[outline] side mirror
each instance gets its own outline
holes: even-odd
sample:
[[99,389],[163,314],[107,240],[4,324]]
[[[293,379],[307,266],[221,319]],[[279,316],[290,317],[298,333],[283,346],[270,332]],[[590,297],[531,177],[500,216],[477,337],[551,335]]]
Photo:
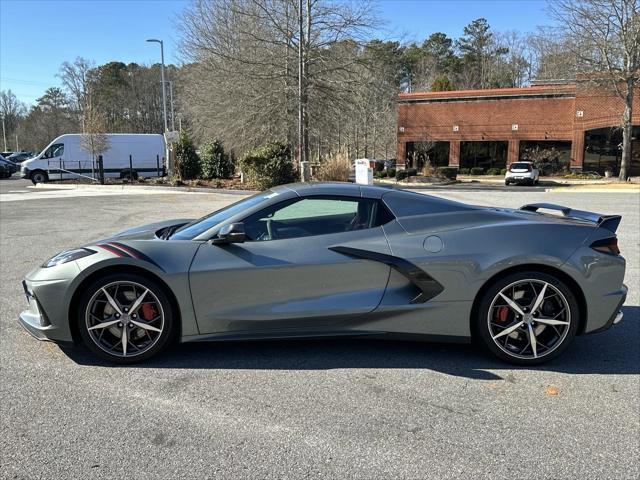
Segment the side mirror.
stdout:
[[246,236],[243,222],[238,223],[234,223],[223,226],[218,233],[216,238],[213,238],[211,242],[213,245],[217,245],[233,243],[242,243],[246,240]]

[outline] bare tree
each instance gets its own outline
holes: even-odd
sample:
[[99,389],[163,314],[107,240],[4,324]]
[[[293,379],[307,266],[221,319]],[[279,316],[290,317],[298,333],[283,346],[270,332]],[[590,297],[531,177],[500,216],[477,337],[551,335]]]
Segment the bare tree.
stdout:
[[624,103],[624,112],[621,120],[623,132],[622,158],[619,177],[622,181],[628,179],[631,159],[632,121],[634,89],[640,82],[640,8],[637,0],[556,0],[550,7],[552,13],[561,23],[561,28],[567,37],[571,40],[568,44],[578,59],[580,66],[593,73],[588,77],[590,81],[600,84],[608,83]]
[[299,155],[301,159],[308,158],[311,132],[319,136],[331,128],[325,128],[323,118],[341,110],[336,106],[347,98],[346,94],[357,84],[356,71],[358,56],[354,54],[374,22],[368,2],[333,2],[323,0],[196,0],[182,17],[183,51],[191,64],[185,70],[183,78],[186,115],[199,120],[192,125],[196,136],[214,136],[243,149],[272,138],[292,140],[298,125]]
[[577,68],[577,60],[569,45],[570,41],[567,37],[558,34],[557,29],[546,27],[538,27],[536,31],[527,35],[527,43],[526,54],[531,70],[531,77],[539,81],[547,81],[570,80],[575,79]]
[[58,75],[70,98],[70,105],[77,113],[83,124],[83,132],[84,130],[84,114],[89,101],[88,95],[89,90],[88,85],[90,72],[95,66],[94,62],[88,60],[78,56],[73,63],[66,61],[61,65]]
[[106,123],[103,118],[98,109],[94,107],[89,102],[84,109],[84,129],[80,143],[81,148],[92,155],[94,161],[101,155],[108,151],[109,147],[108,137],[106,133]]
[[[26,108],[24,104],[18,100],[14,93],[10,90],[4,91],[0,91],[0,116],[2,117],[3,127],[2,125],[5,142],[7,137],[11,139],[12,135],[16,134],[20,121],[24,116],[26,112]],[[18,147],[16,144],[16,150]]]

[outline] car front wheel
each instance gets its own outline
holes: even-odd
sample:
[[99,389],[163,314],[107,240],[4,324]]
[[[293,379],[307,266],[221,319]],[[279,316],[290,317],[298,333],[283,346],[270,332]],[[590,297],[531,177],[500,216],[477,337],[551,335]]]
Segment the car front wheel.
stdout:
[[143,361],[157,354],[166,348],[173,336],[174,326],[173,309],[168,297],[157,283],[143,276],[132,274],[112,274],[101,278],[85,289],[80,302],[77,315],[77,326],[83,341],[88,348],[99,357],[118,364],[129,364]]
[[565,350],[576,335],[579,321],[579,311],[576,298],[569,288],[559,279],[545,273],[531,271],[513,274],[499,280],[488,289],[481,301],[475,325],[476,331],[485,347],[497,357],[511,363],[526,365],[540,364],[558,356]]

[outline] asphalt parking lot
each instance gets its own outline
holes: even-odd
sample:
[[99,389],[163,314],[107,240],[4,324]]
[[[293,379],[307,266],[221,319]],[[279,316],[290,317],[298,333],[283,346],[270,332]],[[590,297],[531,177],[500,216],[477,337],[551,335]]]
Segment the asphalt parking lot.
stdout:
[[628,262],[626,282],[630,290],[623,322],[606,332],[577,338],[568,351],[555,361],[536,368],[517,368],[497,362],[469,346],[373,341],[337,340],[192,344],[179,345],[158,360],[131,367],[116,367],[94,361],[83,349],[67,350],[32,339],[16,322],[26,304],[20,282],[26,273],[59,251],[137,224],[170,218],[198,216],[238,199],[238,195],[162,193],[80,196],[72,191],[38,192],[22,180],[0,181],[0,478],[241,478],[295,478],[324,476],[330,478],[522,478],[637,479],[640,474],[640,198],[637,193],[553,193],[536,190],[436,190],[436,194],[468,202],[512,207],[531,202],[552,202],[592,211],[624,215],[618,232],[621,250]]

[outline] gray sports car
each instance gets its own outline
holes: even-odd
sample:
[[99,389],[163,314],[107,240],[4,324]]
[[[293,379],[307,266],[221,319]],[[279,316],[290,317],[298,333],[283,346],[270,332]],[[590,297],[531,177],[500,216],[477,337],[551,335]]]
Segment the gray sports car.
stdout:
[[23,285],[30,307],[20,315],[20,323],[37,338],[63,342],[82,342],[99,357],[118,363],[142,362],[164,350],[171,342],[342,336],[373,336],[467,342],[474,340],[502,360],[522,364],[538,364],[561,354],[576,335],[605,330],[622,319],[621,307],[628,291],[623,284],[625,261],[619,254],[615,232],[622,219],[548,204],[534,204],[515,209],[478,207],[402,190],[337,183],[313,183],[282,186],[251,196],[197,220],[177,220],[137,227],[55,256],[27,275]]

